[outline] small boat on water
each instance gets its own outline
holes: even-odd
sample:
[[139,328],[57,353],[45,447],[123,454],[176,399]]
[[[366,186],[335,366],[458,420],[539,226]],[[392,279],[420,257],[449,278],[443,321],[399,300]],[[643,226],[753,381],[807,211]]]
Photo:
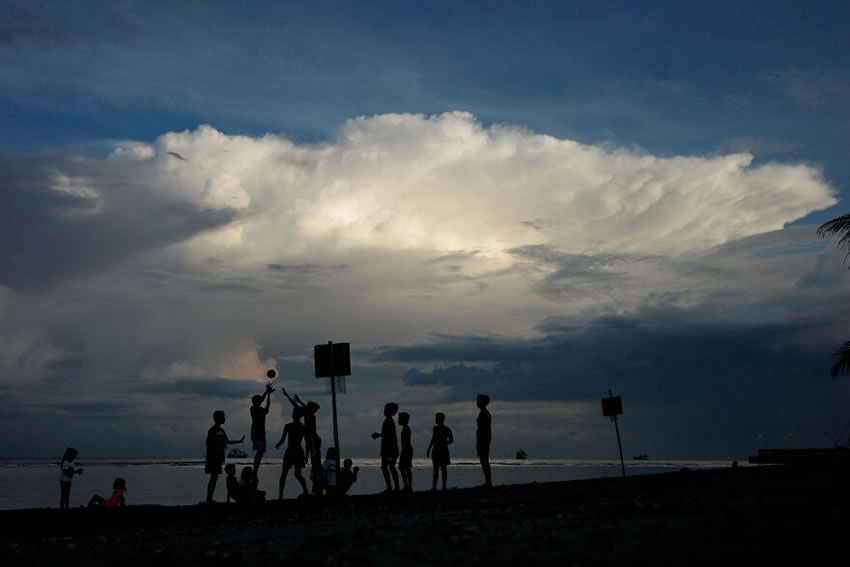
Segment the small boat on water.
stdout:
[[633,455],[633,460],[649,460],[649,458],[648,456],[645,452],[638,455],[634,456]]
[[228,458],[244,458],[248,456],[247,453],[237,448],[233,448],[228,454]]
[[523,459],[528,459],[528,455],[527,454],[524,450],[520,449],[519,449],[516,454],[516,459],[525,460]]

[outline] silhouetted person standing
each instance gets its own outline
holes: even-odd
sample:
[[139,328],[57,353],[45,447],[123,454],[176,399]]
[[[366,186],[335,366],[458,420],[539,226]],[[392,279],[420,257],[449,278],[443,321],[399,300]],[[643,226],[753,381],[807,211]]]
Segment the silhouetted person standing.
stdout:
[[205,472],[211,475],[208,485],[206,502],[212,503],[218,476],[222,473],[222,469],[225,458],[225,451],[228,444],[238,444],[244,441],[244,435],[238,440],[230,440],[221,426],[225,421],[225,414],[222,410],[218,410],[213,413],[214,424],[208,431],[206,443]]
[[[267,447],[265,421],[269,410],[271,399],[271,394],[274,390],[270,381],[263,394],[253,396],[250,411],[252,421],[251,432],[252,447],[255,451],[253,463],[253,473],[258,476],[258,470]],[[265,399],[265,406],[262,405]]]
[[376,432],[371,435],[373,439],[381,438],[381,470],[387,487],[386,491],[390,492],[393,488],[390,482],[390,478],[392,478],[395,490],[399,490],[398,474],[395,466],[399,455],[399,450],[395,424],[392,417],[398,412],[398,405],[392,402],[385,404],[384,413],[385,418],[382,425],[381,433]]
[[401,426],[401,445],[399,461],[399,470],[401,477],[404,490],[409,492],[413,490],[412,485],[412,469],[413,449],[411,441],[411,430],[409,426],[409,414],[401,411],[398,415],[398,422]]
[[281,438],[275,447],[278,448],[288,439],[288,444],[283,457],[283,467],[279,482],[279,500],[283,499],[285,484],[287,475],[290,468],[295,468],[294,475],[302,487],[304,496],[308,493],[305,480],[301,472],[305,462],[305,456],[302,444],[306,432],[306,428],[301,422],[302,408],[294,406],[292,414],[292,421],[284,426]]
[[487,409],[490,399],[488,395],[483,394],[479,394],[476,399],[477,407],[481,410],[476,420],[477,425],[476,436],[476,452],[479,458],[482,469],[485,479],[484,487],[492,487],[491,474],[491,469],[489,459],[489,454],[492,436],[491,425],[491,415]]
[[69,502],[73,476],[76,474],[83,474],[83,468],[76,468],[75,460],[78,454],[77,449],[68,447],[64,452],[60,466],[60,509],[65,508],[69,508]]
[[297,394],[290,396],[284,388],[282,391],[294,408],[301,408],[304,421],[305,431],[305,467],[309,459],[311,465],[312,485],[313,494],[320,495],[323,489],[323,467],[321,459],[321,445],[322,441],[317,432],[317,420],[316,415],[320,408],[319,404],[311,400],[305,404]]
[[436,424],[433,429],[432,437],[425,455],[432,457],[433,473],[432,491],[436,490],[438,476],[438,472],[442,472],[442,489],[446,490],[447,472],[447,465],[450,464],[449,445],[453,443],[453,437],[451,429],[444,425],[445,415],[441,412],[435,413],[435,420]]

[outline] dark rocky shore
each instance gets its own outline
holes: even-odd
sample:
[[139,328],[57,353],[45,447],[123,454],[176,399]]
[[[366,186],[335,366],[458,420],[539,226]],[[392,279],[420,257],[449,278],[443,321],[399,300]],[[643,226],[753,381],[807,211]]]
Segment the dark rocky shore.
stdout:
[[4,565],[149,565],[154,563],[193,565],[443,565],[527,565],[531,563],[566,565],[712,565],[800,561],[810,564],[836,557],[843,561],[850,522],[849,467],[766,466],[678,472],[658,475],[522,485],[428,493],[352,496],[338,501],[311,498],[249,506],[225,504],[186,506],[129,506],[123,509],[37,509],[0,512],[2,531],[0,543]]

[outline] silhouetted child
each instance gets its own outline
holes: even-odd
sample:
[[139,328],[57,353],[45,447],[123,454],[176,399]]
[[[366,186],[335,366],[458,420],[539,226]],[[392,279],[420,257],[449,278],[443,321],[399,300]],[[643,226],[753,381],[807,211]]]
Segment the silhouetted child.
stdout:
[[[255,475],[257,475],[262,459],[267,448],[265,423],[267,414],[268,414],[271,400],[271,393],[274,389],[269,381],[263,394],[252,396],[252,404],[250,409],[250,413],[252,421],[251,430],[251,435],[252,447],[255,452],[253,463],[253,470]],[[265,399],[265,408],[262,404]]]
[[125,506],[126,504],[124,493],[127,489],[125,480],[119,476],[113,483],[113,492],[111,496],[108,500],[104,500],[100,495],[93,495],[88,504],[88,508],[101,507],[112,508]]
[[343,467],[339,475],[339,482],[338,493],[341,495],[345,495],[357,479],[357,475],[359,471],[359,467],[352,467],[353,461],[348,457],[344,462]]
[[412,469],[413,449],[411,441],[411,430],[409,426],[409,414],[405,412],[398,413],[398,423],[402,426],[400,435],[401,443],[399,462],[399,472],[400,472],[404,491],[413,491],[412,482]]
[[236,466],[232,463],[228,463],[224,468],[226,476],[226,482],[227,496],[226,500],[228,503],[232,501],[237,502],[240,500],[240,494],[239,481],[236,476]]
[[238,488],[237,494],[241,499],[240,501],[247,503],[254,503],[264,501],[266,493],[258,489],[259,481],[254,471],[251,466],[244,466],[241,472],[240,478],[237,484]]
[[305,463],[305,455],[302,445],[306,430],[304,425],[300,422],[303,409],[297,406],[293,408],[291,422],[285,425],[280,439],[276,446],[278,449],[288,438],[288,444],[283,457],[283,467],[279,482],[279,500],[283,499],[285,485],[286,479],[289,469],[294,467],[295,470],[294,475],[300,484],[303,490],[303,495],[307,494],[306,483],[301,471]]
[[435,420],[436,424],[433,429],[432,439],[426,452],[426,456],[431,456],[433,467],[433,474],[432,491],[436,490],[438,476],[438,472],[442,472],[442,489],[446,490],[447,470],[447,465],[450,464],[449,445],[453,443],[453,436],[450,428],[444,425],[445,416],[441,411],[435,414]]
[[481,410],[476,420],[477,427],[476,432],[476,452],[479,458],[482,469],[485,479],[485,487],[492,487],[491,476],[491,469],[489,461],[489,455],[492,435],[491,428],[491,416],[487,408],[490,401],[490,397],[484,394],[479,394],[476,399],[477,407]]
[[305,459],[304,464],[311,463],[312,492],[317,495],[322,493],[323,487],[323,480],[321,446],[321,439],[317,432],[317,420],[316,415],[320,408],[319,404],[313,401],[305,403],[301,400],[297,394],[290,396],[284,388],[282,392],[294,407],[301,409],[304,421],[305,431]]
[[60,509],[65,508],[69,508],[69,501],[73,475],[83,473],[83,469],[76,467],[75,460],[78,454],[76,448],[67,448],[64,452],[60,466]]
[[242,443],[245,439],[244,435],[238,440],[230,440],[221,426],[225,421],[225,415],[222,410],[218,410],[213,413],[214,424],[208,431],[206,442],[205,472],[211,476],[208,484],[206,502],[212,503],[218,476],[222,473],[222,469],[225,459],[225,452],[227,445]]
[[392,491],[390,480],[391,476],[394,484],[395,490],[399,490],[398,474],[395,466],[399,455],[399,450],[396,432],[395,423],[392,418],[398,412],[398,405],[392,402],[385,404],[384,413],[385,418],[382,425],[381,433],[374,432],[371,437],[374,439],[381,438],[381,470],[387,487],[386,492]]
[[327,451],[325,460],[323,466],[324,485],[328,495],[336,495],[337,491],[337,455],[335,447],[330,447]]

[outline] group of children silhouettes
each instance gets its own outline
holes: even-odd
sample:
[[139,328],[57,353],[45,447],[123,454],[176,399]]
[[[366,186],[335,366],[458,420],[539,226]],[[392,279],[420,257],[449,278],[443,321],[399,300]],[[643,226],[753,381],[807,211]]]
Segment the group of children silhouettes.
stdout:
[[[288,472],[292,469],[304,495],[308,495],[307,484],[301,470],[310,464],[313,495],[345,495],[356,481],[359,467],[354,467],[351,459],[345,459],[341,469],[337,470],[339,457],[335,447],[328,448],[323,463],[321,457],[321,440],[316,429],[316,415],[321,406],[311,401],[306,403],[282,389],[284,395],[292,405],[292,420],[285,424],[280,440],[274,446],[278,449],[286,443],[278,486],[278,499],[282,501]],[[208,431],[206,441],[205,472],[210,475],[207,487],[206,502],[212,502],[218,478],[224,472],[226,476],[227,502],[251,503],[265,500],[267,494],[259,489],[258,473],[267,447],[265,423],[274,389],[269,381],[263,394],[253,396],[250,410],[252,447],[255,452],[252,466],[244,466],[237,479],[235,464],[224,465],[227,445],[242,443],[246,437],[235,440],[229,438],[223,428],[225,413],[219,409],[213,413],[214,424]],[[409,413],[399,412],[397,403],[385,403],[382,430],[371,435],[373,439],[381,439],[381,469],[386,485],[386,491],[413,491],[412,461],[413,455]],[[454,441],[451,429],[445,425],[446,415],[438,411],[426,455],[432,459],[433,469],[432,490],[437,490],[438,478],[442,479],[442,489],[446,490],[447,466],[451,463],[449,447]],[[492,486],[489,459],[491,437],[491,417],[487,408],[490,398],[482,393],[475,400],[480,411],[476,421],[476,449],[485,479],[484,487]],[[82,474],[83,469],[76,467],[77,450],[69,447],[63,456],[60,477],[60,508],[67,508],[73,475]],[[125,505],[126,482],[118,477],[113,484],[113,493],[109,500],[95,494],[89,502],[90,507],[113,507]],[[397,414],[401,430],[401,447],[399,445],[394,418]],[[275,376],[271,370],[268,377]]]
[[[317,432],[316,415],[321,406],[314,402],[304,402],[296,395],[290,395],[284,388],[282,392],[292,405],[292,420],[285,425],[280,439],[275,445],[276,450],[286,443],[283,459],[283,465],[278,485],[278,499],[282,499],[289,471],[294,469],[294,476],[301,486],[303,495],[308,494],[307,484],[301,470],[310,464],[313,494],[341,495],[346,493],[357,479],[358,467],[353,467],[351,459],[345,459],[342,470],[337,472],[337,456],[335,447],[329,447],[323,463],[321,456],[321,439]],[[255,452],[253,466],[244,466],[237,480],[235,465],[229,464],[223,469],[227,475],[227,500],[238,502],[257,502],[265,499],[266,493],[258,489],[258,472],[267,448],[265,421],[269,410],[273,388],[270,381],[263,394],[253,396],[250,411],[252,420],[251,431],[252,448]],[[213,413],[214,425],[209,429],[206,442],[205,472],[210,475],[207,490],[207,502],[212,502],[218,477],[222,471],[227,445],[244,442],[244,436],[238,440],[230,440],[221,425],[225,422],[224,412],[219,410]]]
[[[412,491],[412,469],[413,449],[411,441],[410,416],[405,412],[398,412],[398,404],[391,402],[384,406],[384,419],[381,430],[372,434],[373,439],[381,438],[381,469],[386,485],[386,493],[395,490]],[[454,441],[452,430],[445,425],[446,415],[441,412],[437,412],[430,442],[426,451],[426,456],[432,459],[433,470],[431,491],[437,490],[438,478],[442,479],[441,488],[445,491],[447,484],[447,465],[451,464],[449,447]],[[480,393],[475,400],[480,411],[477,421],[476,449],[485,478],[484,487],[492,487],[489,453],[492,435],[490,412],[486,409],[490,400],[489,396]],[[393,417],[398,413],[398,422],[401,427],[401,447],[399,447],[395,424]],[[403,486],[399,487],[399,473]],[[395,468],[398,461],[398,472]]]

